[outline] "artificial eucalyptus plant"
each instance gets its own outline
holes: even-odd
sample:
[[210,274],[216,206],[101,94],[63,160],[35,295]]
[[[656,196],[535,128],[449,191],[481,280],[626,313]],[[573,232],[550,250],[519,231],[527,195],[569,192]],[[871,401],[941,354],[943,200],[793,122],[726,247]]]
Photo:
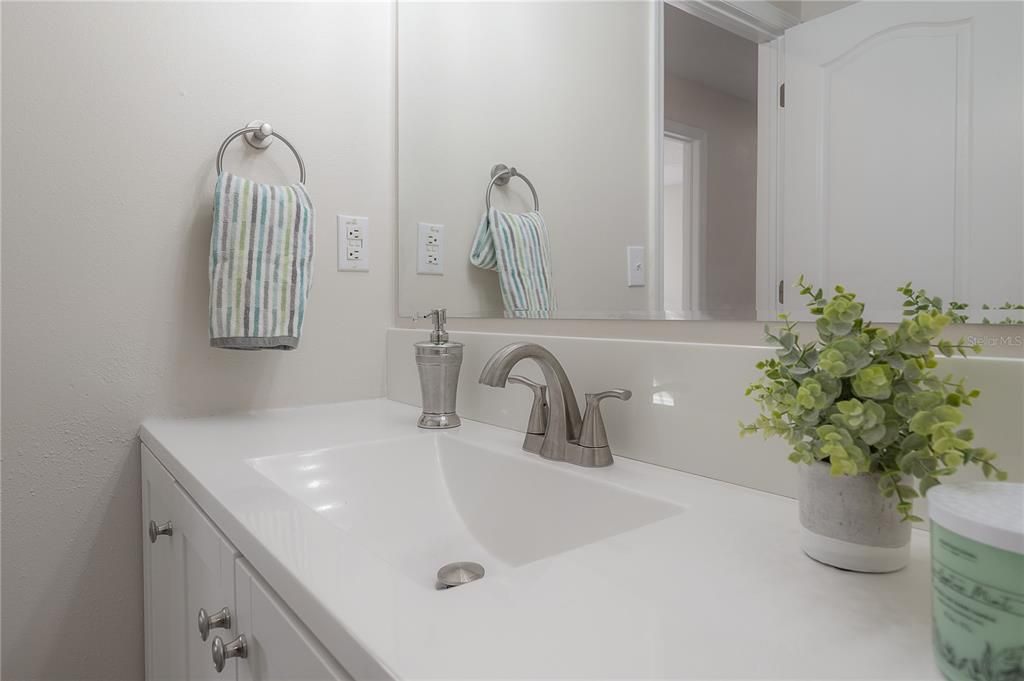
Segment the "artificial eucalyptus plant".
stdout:
[[[794,448],[788,459],[800,463],[828,462],[833,475],[877,474],[882,495],[897,498],[897,508],[906,520],[921,521],[912,512],[912,500],[967,463],[980,466],[986,477],[1007,478],[993,463],[996,453],[972,445],[973,431],[961,427],[963,408],[980,395],[960,381],[935,375],[936,350],[946,356],[982,350],[979,346],[937,338],[951,318],[928,303],[924,291],[915,300],[916,309],[891,332],[863,319],[864,304],[839,285],[830,300],[800,277],[798,286],[816,320],[818,339],[801,344],[796,324],[782,314],[783,325],[775,330],[765,327],[767,341],[778,347],[775,357],[757,363],[763,375],[746,390],[760,405],[760,414],[752,424],[741,424],[741,434],[759,433],[783,438]],[[905,482],[905,475],[917,480],[916,488]],[[897,290],[905,296],[908,285]]]
[[[912,316],[921,311],[943,311],[943,300],[936,296],[931,296],[923,289],[914,290],[911,281],[896,289],[904,296],[903,309],[904,316]],[[1016,318],[1012,315],[1024,310],[1024,304],[1007,302],[995,307],[984,303],[979,308],[984,311],[998,311],[1005,312],[1006,316],[1001,320],[992,321],[988,316],[983,316],[979,323],[983,324],[1024,325],[1024,318]],[[958,324],[965,324],[971,322],[968,314],[969,306],[965,303],[951,300],[947,305],[944,314],[949,317],[951,323]]]

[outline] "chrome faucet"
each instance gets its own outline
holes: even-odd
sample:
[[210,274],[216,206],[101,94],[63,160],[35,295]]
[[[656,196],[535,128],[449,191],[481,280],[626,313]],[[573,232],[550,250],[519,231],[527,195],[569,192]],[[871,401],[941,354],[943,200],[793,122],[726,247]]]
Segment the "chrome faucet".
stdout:
[[[509,381],[526,385],[534,390],[534,403],[523,449],[551,460],[564,461],[587,467],[599,467],[611,465],[613,461],[599,407],[600,401],[608,397],[627,400],[632,396],[630,390],[613,390],[586,395],[586,413],[582,418],[572,386],[561,364],[550,351],[535,343],[513,343],[498,350],[485,365],[479,380],[481,384],[504,388]],[[510,376],[511,371],[522,359],[533,359],[540,368],[547,386],[542,386],[519,376]]]

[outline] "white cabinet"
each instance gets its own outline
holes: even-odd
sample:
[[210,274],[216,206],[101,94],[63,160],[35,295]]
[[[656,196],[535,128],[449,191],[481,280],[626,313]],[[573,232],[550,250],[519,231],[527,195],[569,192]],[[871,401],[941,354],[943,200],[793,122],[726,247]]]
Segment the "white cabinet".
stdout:
[[238,661],[238,681],[318,681],[351,679],[348,675],[244,559],[238,559],[235,571],[236,604],[239,630],[246,636],[248,655],[246,659]]
[[[211,642],[214,636],[219,634],[226,640],[232,640],[235,629],[234,586],[234,562],[238,553],[205,516],[183,490],[179,489],[178,522],[181,528],[180,539],[182,545],[181,588],[185,604],[185,654],[187,659],[186,678],[190,681],[210,681],[224,677],[215,671],[211,654]],[[201,608],[207,616],[218,611],[227,608],[229,627],[210,629],[204,642],[199,627],[199,615]]]
[[[233,616],[234,586],[234,562],[237,552],[147,449],[143,445],[144,557],[145,579],[147,678],[151,680],[196,681],[219,678],[212,664],[209,638],[204,642],[199,632],[198,617],[200,608],[212,613],[226,607]],[[150,523],[160,526],[169,523],[166,534],[150,534]]]
[[[187,619],[180,575],[182,561],[182,543],[175,533],[175,503],[179,495],[174,480],[143,445],[142,466],[143,527],[142,532],[144,571],[146,674],[148,681],[186,679],[186,659],[184,654],[186,629],[182,624]],[[170,534],[156,535],[154,542],[149,534],[150,522],[160,526],[171,522]]]
[[[142,463],[146,671],[147,681],[323,681],[351,678],[246,561],[147,448],[142,445]],[[222,672],[216,671],[212,651],[215,638],[228,645],[242,635],[246,638],[246,659],[228,659]],[[210,630],[204,642],[200,632],[200,608],[209,616],[226,608],[231,622]],[[162,533],[150,534],[151,521]]]

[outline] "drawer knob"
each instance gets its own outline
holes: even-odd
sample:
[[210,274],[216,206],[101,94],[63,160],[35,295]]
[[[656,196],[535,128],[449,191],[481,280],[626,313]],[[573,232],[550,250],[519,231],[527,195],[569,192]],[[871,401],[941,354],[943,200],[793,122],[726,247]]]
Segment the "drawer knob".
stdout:
[[212,644],[212,655],[215,669],[218,673],[222,672],[228,659],[233,658],[247,658],[248,652],[246,639],[244,635],[240,635],[234,640],[225,644],[220,636],[214,636]]
[[172,522],[168,521],[158,525],[154,520],[149,520],[148,532],[151,543],[155,543],[160,535],[173,536],[173,529]]
[[204,608],[200,608],[198,614],[198,628],[202,641],[206,641],[209,636],[210,630],[219,628],[230,629],[231,625],[231,613],[227,606],[212,614],[208,614]]

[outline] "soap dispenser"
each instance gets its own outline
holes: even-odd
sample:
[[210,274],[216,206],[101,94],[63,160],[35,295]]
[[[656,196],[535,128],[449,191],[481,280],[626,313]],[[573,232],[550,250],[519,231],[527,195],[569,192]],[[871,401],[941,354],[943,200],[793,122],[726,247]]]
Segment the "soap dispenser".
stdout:
[[456,400],[459,374],[463,355],[463,343],[450,342],[446,329],[446,309],[435,309],[423,317],[431,319],[433,327],[430,336],[430,340],[414,344],[416,362],[421,386],[422,404],[422,413],[418,421],[418,427],[432,429],[445,429],[459,426],[461,421],[456,412]]

